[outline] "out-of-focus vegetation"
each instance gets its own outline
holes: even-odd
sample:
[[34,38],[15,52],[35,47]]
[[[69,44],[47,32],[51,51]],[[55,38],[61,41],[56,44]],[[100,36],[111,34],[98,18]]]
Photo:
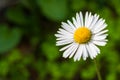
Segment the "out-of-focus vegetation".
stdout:
[[[65,21],[69,18],[71,21],[71,17],[75,16],[75,13],[81,11],[84,13],[87,11],[91,11],[92,13],[96,13],[98,14],[105,19],[108,26],[107,28],[109,29],[108,44],[104,47],[100,47],[101,49],[101,54],[97,56],[97,58],[100,68],[100,70],[103,80],[119,80],[120,78],[120,7],[120,0],[17,0],[0,0],[0,80],[97,80],[95,66],[92,59],[88,59],[85,61],[81,60],[77,62],[74,62],[73,59],[66,59],[62,58],[62,52],[58,52],[60,47],[56,47],[55,44],[55,39],[54,35],[61,24],[61,21]],[[1,3],[4,2],[4,4]]]

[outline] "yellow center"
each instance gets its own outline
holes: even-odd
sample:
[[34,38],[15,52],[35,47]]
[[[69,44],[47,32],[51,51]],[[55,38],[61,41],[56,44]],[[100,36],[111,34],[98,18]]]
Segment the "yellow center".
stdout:
[[77,29],[74,33],[74,38],[75,42],[80,43],[78,44],[86,43],[90,40],[91,36],[91,32],[88,28],[84,27],[81,27]]

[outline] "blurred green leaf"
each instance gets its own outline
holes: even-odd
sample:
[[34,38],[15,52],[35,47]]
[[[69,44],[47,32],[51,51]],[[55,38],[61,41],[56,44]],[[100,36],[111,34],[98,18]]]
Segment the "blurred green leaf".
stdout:
[[71,1],[71,6],[74,11],[78,11],[84,8],[86,3],[86,1],[84,0],[71,0],[72,2]]
[[39,6],[43,13],[43,15],[55,21],[58,20],[62,20],[66,18],[68,13],[67,2],[67,0],[37,0]]
[[15,23],[20,24],[26,24],[27,22],[27,18],[23,11],[21,7],[16,7],[18,6],[11,8],[10,8],[6,11],[6,15],[7,19]]
[[39,72],[37,73],[40,74],[39,79],[37,80],[44,80],[45,77],[48,72],[48,69],[46,65],[46,62],[42,61],[44,60],[39,59],[38,61],[34,62],[35,69]]
[[62,74],[61,75],[61,70],[59,68],[61,67],[57,64],[52,62],[48,62],[47,65],[46,65],[51,74],[54,78],[58,78],[59,79]]
[[7,58],[8,62],[11,63],[19,61],[22,57],[22,56],[19,50],[15,49],[9,54],[9,56]]
[[[62,66],[60,63],[61,66],[60,67],[61,71],[60,69],[62,76],[66,78],[66,80],[70,80],[71,79],[76,75],[75,72],[79,70],[81,66],[78,67],[79,63],[78,61],[78,63],[72,62],[66,62],[62,63]],[[64,75],[67,74],[66,76]],[[62,74],[63,73],[65,74]]]
[[113,72],[111,73],[106,76],[106,80],[118,80],[116,78],[116,74]]
[[21,2],[25,7],[30,8],[31,8],[31,6],[29,2],[31,0],[21,0]]
[[32,63],[33,61],[34,63],[34,58],[32,54],[31,54],[27,56],[24,56],[22,61],[21,62],[22,65],[27,65]]
[[117,70],[120,75],[120,62],[117,66]]
[[9,65],[7,61],[0,61],[0,76],[4,76],[8,73],[10,65],[9,67]]
[[87,68],[84,68],[81,73],[82,78],[85,79],[90,80],[94,78],[96,73],[96,70],[94,64],[92,65],[88,65]]
[[115,8],[114,9],[118,14],[119,16],[120,14],[120,8],[118,8],[119,6],[120,0],[110,0],[110,3],[113,3],[109,5],[113,7],[111,8]]
[[30,39],[31,45],[35,47],[38,43],[39,45],[39,41],[40,39],[39,38],[34,36],[35,37],[33,37]]
[[50,60],[53,60],[57,58],[58,56],[58,49],[55,45],[50,43],[51,42],[44,42],[42,45],[42,50],[47,58]]
[[0,25],[0,53],[6,52],[10,50],[16,46],[19,42],[21,37],[21,33],[19,29],[18,28],[14,28],[10,30],[7,26],[8,25]]
[[10,74],[11,73],[10,75],[12,80],[29,80],[29,70],[28,72],[27,68],[23,67],[24,68],[20,68],[16,66],[14,67],[13,67],[9,70],[11,70]]

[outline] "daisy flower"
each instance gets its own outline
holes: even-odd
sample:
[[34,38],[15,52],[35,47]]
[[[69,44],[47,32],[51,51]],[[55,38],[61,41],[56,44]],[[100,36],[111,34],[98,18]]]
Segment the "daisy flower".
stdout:
[[67,23],[63,22],[62,23],[61,27],[63,28],[59,28],[59,29],[55,35],[57,37],[56,41],[57,39],[56,45],[59,46],[65,46],[59,50],[62,51],[64,51],[63,56],[65,58],[69,57],[69,58],[73,57],[75,62],[77,60],[79,61],[81,58],[82,56],[83,60],[86,60],[89,56],[92,60],[93,59],[100,53],[100,48],[99,50],[98,46],[105,46],[107,41],[106,37],[107,37],[108,34],[105,33],[109,31],[106,28],[107,24],[106,24],[104,19],[98,17],[100,16],[96,14],[92,15],[90,11],[89,13],[87,12],[86,11],[85,16],[84,18],[82,12],[78,13],[76,13],[76,17],[74,19],[74,17],[72,18],[73,22],[72,22],[68,20],[67,19]]

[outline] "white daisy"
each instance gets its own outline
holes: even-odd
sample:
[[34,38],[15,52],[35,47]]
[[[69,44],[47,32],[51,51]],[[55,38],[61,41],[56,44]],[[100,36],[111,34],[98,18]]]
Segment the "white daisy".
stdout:
[[69,57],[70,58],[74,56],[74,61],[78,60],[79,61],[82,56],[85,61],[87,57],[90,57],[92,59],[96,57],[100,52],[100,49],[96,46],[105,46],[106,44],[107,39],[106,38],[108,34],[105,33],[109,31],[105,29],[107,25],[105,22],[105,20],[101,18],[98,17],[100,16],[96,14],[92,15],[90,11],[90,13],[86,12],[85,14],[85,18],[84,19],[81,11],[80,13],[76,13],[76,18],[72,17],[73,23],[68,20],[67,23],[63,22],[62,23],[61,27],[63,28],[59,28],[59,29],[55,35],[57,37],[56,41],[57,40],[56,44],[57,46],[61,46],[64,45],[64,47],[60,49],[60,51],[64,51],[63,56],[65,58]]

